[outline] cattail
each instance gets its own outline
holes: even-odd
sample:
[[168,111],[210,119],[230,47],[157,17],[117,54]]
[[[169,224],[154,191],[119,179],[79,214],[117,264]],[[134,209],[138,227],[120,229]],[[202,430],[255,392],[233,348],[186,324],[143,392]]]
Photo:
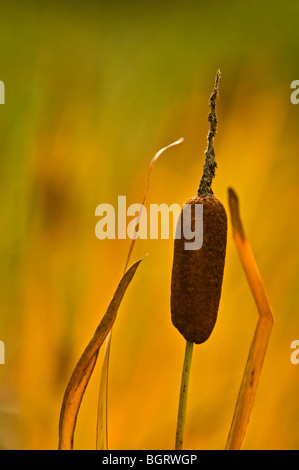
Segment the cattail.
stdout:
[[[183,217],[181,212],[181,237],[175,239],[171,286],[171,317],[174,325],[188,342],[199,344],[207,340],[212,333],[217,317],[221,293],[226,250],[227,230],[227,217],[225,209],[221,201],[214,196],[211,186],[217,165],[215,159],[213,140],[216,133],[217,122],[215,108],[220,76],[220,70],[216,76],[215,85],[209,103],[211,110],[209,114],[210,129],[208,135],[208,145],[205,155],[205,160],[202,179],[201,179],[197,195],[187,200],[184,205],[189,204],[191,209],[191,228],[193,233],[196,229],[202,231],[203,241],[201,248],[197,249],[185,249],[189,241],[184,238]],[[195,224],[196,215],[195,204],[203,204],[203,224]],[[201,235],[195,232],[195,238]]]

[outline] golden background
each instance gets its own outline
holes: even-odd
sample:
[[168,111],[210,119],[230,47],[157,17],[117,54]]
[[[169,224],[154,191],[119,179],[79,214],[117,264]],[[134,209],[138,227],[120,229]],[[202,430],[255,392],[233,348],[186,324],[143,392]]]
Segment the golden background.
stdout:
[[[5,104],[0,107],[1,205],[0,248],[0,338],[5,344],[5,365],[0,365],[0,444],[2,449],[56,449],[58,444],[58,419],[64,391],[76,363],[100,321],[122,276],[129,240],[98,240],[95,236],[95,207],[103,202],[116,205],[118,195],[127,195],[127,204],[141,202],[146,185],[149,162],[159,149],[183,136],[185,142],[162,155],[155,166],[146,203],[182,203],[196,193],[202,171],[208,126],[208,102],[217,68],[221,69],[220,94],[217,104],[218,128],[215,145],[218,167],[213,189],[228,209],[227,190],[231,185],[239,195],[244,226],[259,266],[275,320],[244,449],[299,449],[299,367],[290,363],[291,341],[299,339],[298,243],[299,155],[298,125],[299,108],[290,102],[290,83],[298,78],[299,2],[274,2],[124,1],[50,2],[8,2],[1,5],[0,30],[0,78],[5,84]],[[131,261],[150,253],[142,262],[124,298],[113,331],[109,380],[109,449],[173,449],[181,373],[185,342],[170,322],[170,286],[173,246],[171,240],[137,240]],[[190,383],[185,438],[185,449],[224,449],[258,314],[242,269],[229,225],[226,265],[218,320],[210,340],[194,349]],[[75,449],[95,449],[97,402],[102,352],[80,409],[75,437]]]

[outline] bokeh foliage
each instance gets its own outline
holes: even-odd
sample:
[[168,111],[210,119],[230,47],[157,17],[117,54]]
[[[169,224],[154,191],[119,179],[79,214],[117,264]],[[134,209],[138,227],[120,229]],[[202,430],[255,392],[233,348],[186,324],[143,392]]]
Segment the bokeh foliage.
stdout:
[[[76,362],[105,311],[122,274],[129,240],[96,240],[95,233],[95,207],[102,202],[117,204],[117,195],[126,195],[128,203],[140,202],[144,192],[149,162],[157,150],[182,136],[185,142],[162,156],[155,168],[147,203],[181,203],[196,193],[202,170],[207,131],[208,100],[217,67],[222,71],[218,109],[218,134],[215,141],[218,168],[213,191],[227,206],[227,187],[232,186],[240,197],[242,217],[274,311],[275,322],[245,447],[260,449],[299,449],[298,367],[290,363],[290,343],[299,337],[298,245],[299,152],[298,129],[299,108],[290,103],[290,83],[298,78],[299,2],[141,1],[23,2],[12,1],[1,4],[0,27],[0,78],[6,86],[6,104],[0,107],[1,222],[0,239],[0,338],[6,345],[6,364],[0,367],[0,443],[2,448],[40,449],[57,448],[58,420],[64,390]],[[109,394],[109,438],[111,449],[173,449],[184,341],[171,324],[169,301],[173,240],[146,240],[135,243],[134,258],[148,254],[124,300],[113,332]],[[257,315],[229,230],[226,268],[218,322],[210,340],[194,350],[185,441],[187,449],[224,448]],[[75,448],[94,448],[99,369],[94,375],[80,411]]]

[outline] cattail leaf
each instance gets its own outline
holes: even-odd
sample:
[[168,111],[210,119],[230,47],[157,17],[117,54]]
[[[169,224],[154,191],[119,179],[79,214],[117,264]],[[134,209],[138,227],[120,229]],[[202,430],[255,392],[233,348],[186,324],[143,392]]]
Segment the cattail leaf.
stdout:
[[[108,450],[108,417],[107,406],[108,384],[109,360],[111,341],[112,330],[107,337],[101,373],[101,377],[99,391],[98,407],[97,428],[96,446],[98,450]],[[147,185],[145,191],[141,204],[141,208],[135,224],[135,231],[139,222],[143,206],[145,205],[146,200],[155,163],[162,153],[166,150],[183,142],[184,138],[179,138],[179,139],[163,148],[156,153],[150,162],[147,181]],[[135,243],[136,237],[132,237],[130,240],[124,271],[126,271],[133,249]]]
[[268,345],[274,320],[272,310],[265,291],[260,273],[249,242],[245,233],[240,215],[238,196],[232,188],[228,188],[229,204],[234,238],[242,265],[250,288],[258,310],[258,319],[249,352],[230,429],[226,445],[226,449],[231,450],[240,450],[244,442],[250,419],[254,403]]
[[82,400],[87,386],[95,366],[100,349],[105,339],[109,333],[115,321],[120,304],[127,289],[142,259],[140,259],[131,266],[126,272],[119,283],[114,295],[105,314],[96,330],[94,335],[80,358],[74,370],[67,387],[64,396],[61,410],[59,426],[59,450],[71,450],[73,447],[73,441],[77,417]]
[[[159,150],[155,155],[150,162],[149,168],[148,175],[147,185],[145,191],[141,204],[141,208],[138,215],[136,219],[135,227],[135,231],[136,229],[140,219],[142,211],[143,206],[144,207],[150,184],[150,182],[155,163],[160,156],[164,152],[171,147],[178,145],[183,142],[184,138],[181,138]],[[130,240],[130,242],[127,257],[124,270],[126,270],[128,265],[133,248],[136,238],[132,237]]]
[[229,199],[229,204],[234,238],[242,265],[250,288],[258,310],[259,316],[266,317],[272,321],[273,317],[272,310],[268,299],[265,290],[259,270],[249,242],[246,236],[240,216],[239,201],[237,194],[231,187],[228,191]]

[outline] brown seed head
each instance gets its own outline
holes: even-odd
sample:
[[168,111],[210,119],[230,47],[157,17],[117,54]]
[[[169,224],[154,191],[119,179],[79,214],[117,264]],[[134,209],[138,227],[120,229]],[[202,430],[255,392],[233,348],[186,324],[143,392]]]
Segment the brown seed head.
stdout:
[[[194,250],[185,250],[185,243],[189,243],[184,237],[183,216],[178,220],[181,225],[181,238],[176,238],[174,246],[174,252],[171,287],[171,316],[173,324],[181,333],[188,342],[201,343],[207,340],[212,333],[217,317],[221,293],[227,241],[227,215],[222,202],[213,195],[212,183],[217,165],[215,158],[214,145],[214,138],[216,134],[217,123],[216,112],[216,100],[218,93],[220,74],[218,69],[209,104],[211,109],[208,118],[210,125],[208,136],[208,145],[205,154],[205,162],[197,196],[193,197],[184,203],[191,205],[191,231],[203,230],[203,243],[200,249]],[[203,204],[203,226],[195,222],[195,204]],[[195,233],[196,240],[201,236]]]
[[221,292],[225,259],[227,235],[227,216],[223,205],[220,200],[213,196],[196,196],[184,202],[191,205],[192,230],[196,229],[194,204],[203,204],[203,227],[198,228],[203,231],[203,244],[201,248],[196,250],[186,250],[184,245],[187,241],[183,235],[183,226],[181,231],[182,237],[175,239],[171,287],[171,316],[173,324],[177,328],[187,341],[199,344],[207,340],[211,334],[216,322]]

